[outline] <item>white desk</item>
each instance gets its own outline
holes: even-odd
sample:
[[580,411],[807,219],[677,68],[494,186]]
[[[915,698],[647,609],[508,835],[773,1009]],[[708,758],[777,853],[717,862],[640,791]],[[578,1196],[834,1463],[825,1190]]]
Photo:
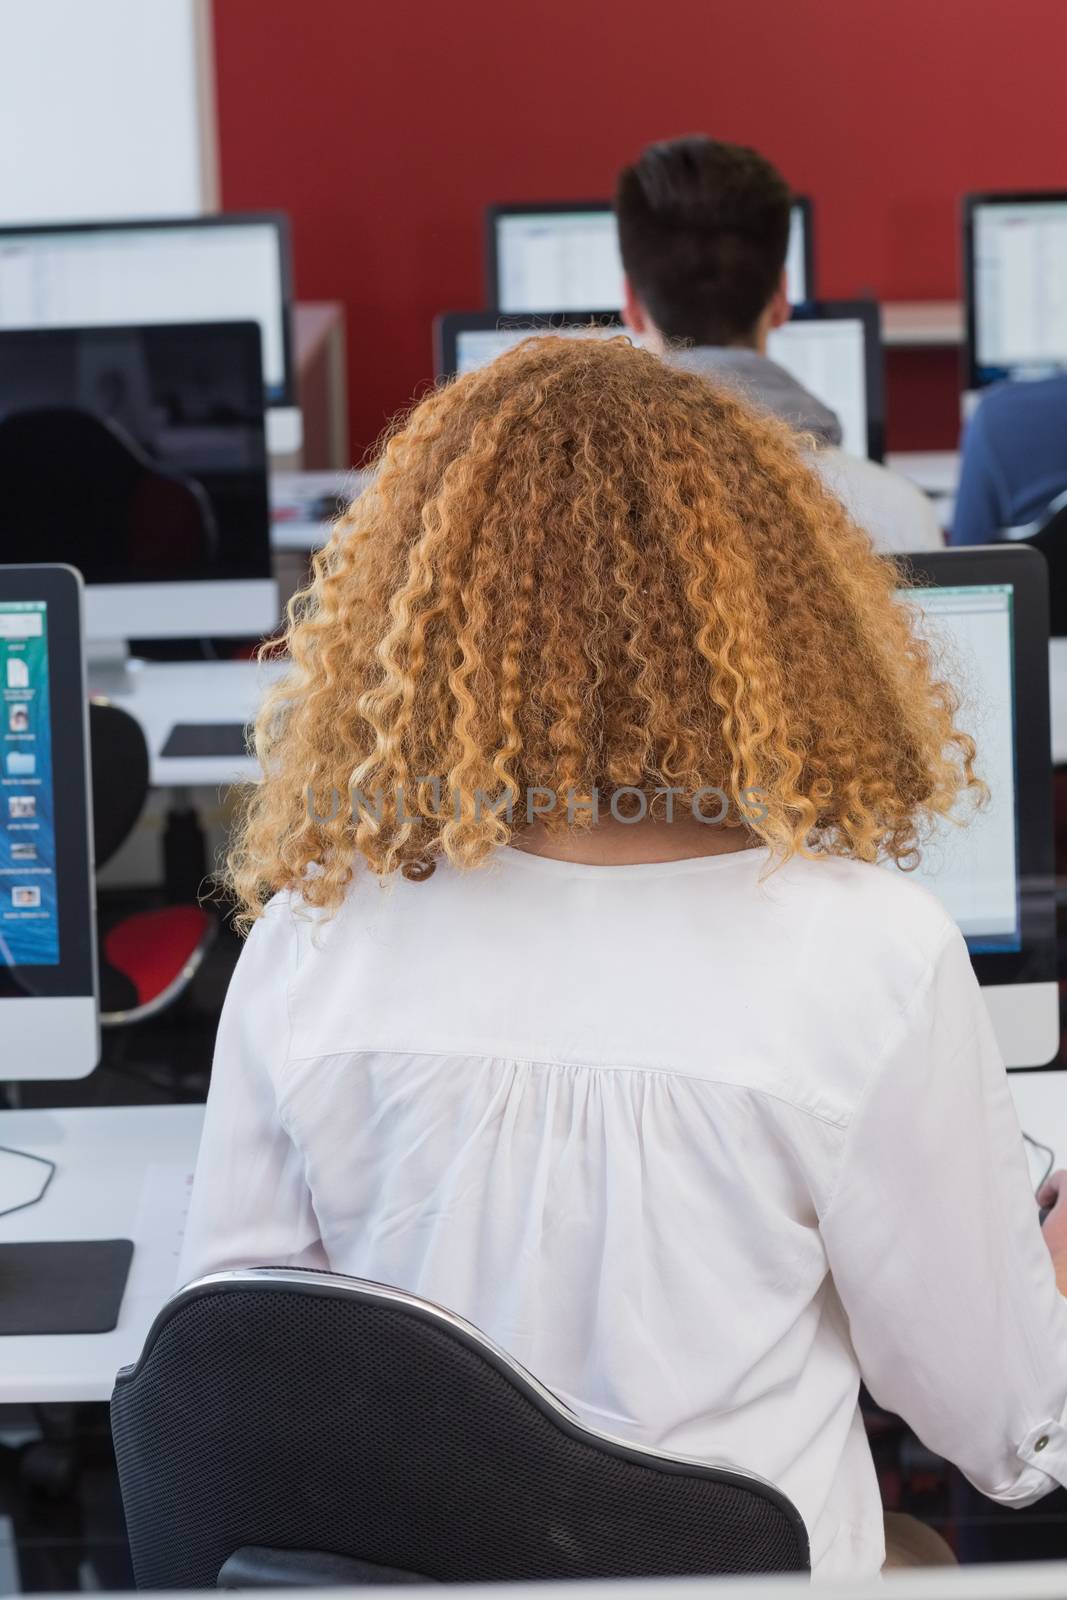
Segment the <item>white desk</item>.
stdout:
[[284,663],[230,662],[191,662],[163,663],[135,661],[130,663],[130,689],[110,695],[114,701],[135,716],[146,733],[150,758],[150,781],[153,787],[226,787],[235,782],[258,782],[259,767],[251,757],[164,757],[161,751],[175,723],[248,723],[253,720],[265,687],[284,672]]
[[271,514],[271,546],[276,551],[310,552],[323,546],[332,530],[330,521],[321,519],[321,502],[339,498],[350,501],[358,496],[373,476],[369,469],[350,469],[342,472],[272,472],[270,479]]
[[[203,1117],[202,1105],[0,1112],[0,1143],[46,1156],[58,1164],[51,1186],[39,1205],[0,1220],[0,1242],[131,1237],[135,1246],[117,1329],[107,1334],[0,1338],[0,1404],[108,1401],[118,1369],[136,1360],[155,1314],[177,1286],[178,1251]],[[0,1153],[0,1206],[15,1203],[40,1183],[40,1169]]]
[[887,467],[908,478],[929,495],[939,497],[954,497],[958,486],[960,467],[960,454],[958,450],[946,451],[912,451],[887,453],[885,463]]
[[964,337],[964,316],[961,304],[955,301],[936,301],[932,302],[884,302],[882,306],[882,330],[883,344],[889,347],[929,348],[960,346]]
[[[1008,1075],[1021,1127],[1028,1135],[1053,1149],[1055,1168],[1067,1168],[1067,1071],[1051,1070],[1042,1072],[1014,1072]],[[1029,1153],[1032,1173],[1036,1179],[1041,1176],[1046,1163],[1032,1149]]]

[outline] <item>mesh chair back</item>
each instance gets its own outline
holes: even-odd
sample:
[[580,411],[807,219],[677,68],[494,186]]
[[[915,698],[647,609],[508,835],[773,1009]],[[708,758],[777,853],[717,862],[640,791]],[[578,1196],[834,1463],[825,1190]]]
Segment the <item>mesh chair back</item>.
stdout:
[[760,1479],[632,1447],[586,1428],[534,1379],[463,1320],[409,1295],[357,1280],[277,1268],[208,1277],[182,1291],[160,1313],[137,1366],[120,1372],[112,1402],[112,1425],[137,1583],[140,1588],[212,1588],[226,1559],[243,1547],[330,1552],[442,1582],[759,1572],[808,1569],[808,1542],[801,1518],[784,1496]]
[[133,568],[146,580],[193,575],[217,552],[218,533],[212,507],[200,482],[163,470],[118,422],[72,407],[44,407],[9,413],[0,423],[0,480],[4,487],[0,537],[10,539],[15,529],[25,551],[46,551],[48,560],[82,567],[86,548],[94,552],[93,580],[123,582]]
[[149,754],[144,732],[135,718],[120,707],[102,701],[91,701],[89,709],[89,728],[95,864],[98,869],[114,855],[128,837],[141,814],[149,788]]

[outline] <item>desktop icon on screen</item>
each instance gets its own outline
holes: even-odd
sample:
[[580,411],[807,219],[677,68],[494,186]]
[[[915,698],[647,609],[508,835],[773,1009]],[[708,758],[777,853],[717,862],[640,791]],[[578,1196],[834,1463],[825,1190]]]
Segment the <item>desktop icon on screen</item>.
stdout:
[[11,861],[26,862],[33,862],[37,860],[37,847],[35,843],[15,841],[10,845]]
[[41,891],[39,886],[13,886],[11,893],[12,906],[16,909],[36,909],[40,907],[41,901]]
[[29,705],[24,702],[16,702],[10,704],[8,708],[8,731],[12,734],[21,734],[29,732]]
[[7,752],[5,759],[5,767],[8,777],[31,777],[35,775],[36,769],[36,756],[30,752],[17,750]]
[[9,656],[6,666],[6,672],[7,688],[12,689],[24,689],[29,687],[29,670],[27,662],[19,656]]
[[8,812],[10,820],[36,818],[36,797],[32,795],[11,795],[8,800]]

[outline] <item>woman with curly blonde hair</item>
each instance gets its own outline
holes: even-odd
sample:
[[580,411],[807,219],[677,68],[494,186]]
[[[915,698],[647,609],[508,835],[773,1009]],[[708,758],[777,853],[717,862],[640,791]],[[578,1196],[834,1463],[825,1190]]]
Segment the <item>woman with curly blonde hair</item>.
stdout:
[[988,1493],[1014,1503],[1038,1497],[1063,1473],[1067,1315],[1039,1229],[1006,1082],[961,935],[932,896],[907,875],[932,827],[983,793],[953,695],[894,592],[895,576],[804,462],[785,428],[623,340],[539,338],[422,400],[387,441],[371,486],[342,518],[289,617],[289,673],[266,700],[256,731],[264,779],[249,799],[229,868],[248,938],[225,1005],[185,1248],[183,1276],[256,1263],[313,1265],[403,1287],[465,1315],[596,1427],[643,1444],[752,1470],[777,1483],[802,1511],[819,1574],[877,1572],[885,1555],[881,1503],[857,1403],[860,1380]]

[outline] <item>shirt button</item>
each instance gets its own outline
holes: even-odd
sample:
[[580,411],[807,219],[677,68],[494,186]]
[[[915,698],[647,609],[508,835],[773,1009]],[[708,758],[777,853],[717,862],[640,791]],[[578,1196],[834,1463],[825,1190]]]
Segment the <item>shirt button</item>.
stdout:
[[1035,1442],[1033,1448],[1035,1452],[1040,1452],[1048,1445],[1049,1441],[1048,1435],[1041,1435]]

